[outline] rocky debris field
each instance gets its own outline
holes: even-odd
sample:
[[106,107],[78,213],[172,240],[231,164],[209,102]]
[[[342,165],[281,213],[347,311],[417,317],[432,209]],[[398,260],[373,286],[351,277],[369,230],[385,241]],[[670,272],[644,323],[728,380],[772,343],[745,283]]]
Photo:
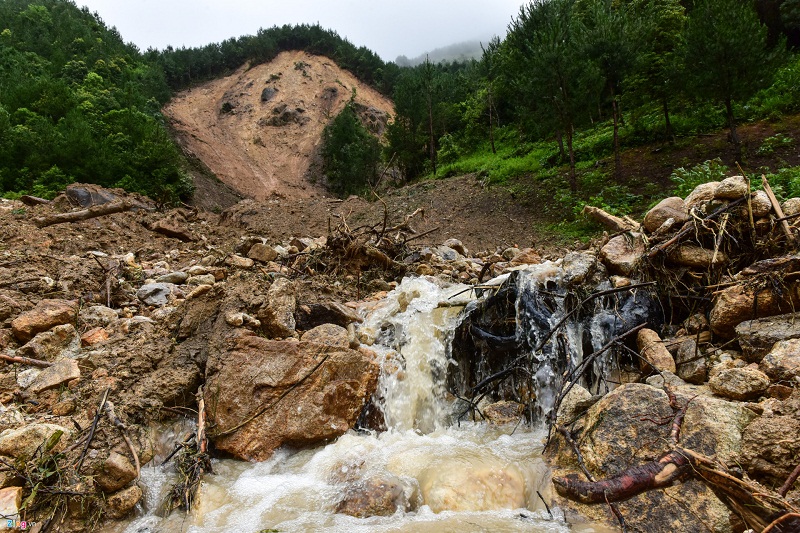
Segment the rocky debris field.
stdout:
[[[374,306],[406,274],[481,286],[488,279],[542,262],[539,250],[513,247],[477,253],[453,237],[435,246],[422,244],[417,224],[422,211],[393,212],[356,224],[345,209],[334,214],[326,231],[276,238],[252,221],[265,206],[245,201],[218,215],[189,209],[157,210],[148,199],[86,185],[73,185],[51,203],[32,198],[0,202],[0,500],[10,502],[4,512],[64,531],[92,530],[102,522],[129,516],[142,498],[137,471],[151,459],[171,460],[183,475],[165,506],[187,508],[213,453],[261,461],[282,445],[309,446],[330,441],[355,426],[372,399],[380,368],[367,340],[355,331],[364,310]],[[670,436],[675,406],[682,412],[680,442],[750,488],[758,482],[775,500],[757,503],[773,514],[797,508],[797,490],[774,496],[800,461],[800,353],[794,307],[800,300],[800,260],[797,254],[798,199],[786,201],[780,214],[764,192],[751,193],[744,178],[730,178],[721,183],[698,187],[687,199],[669,198],[648,213],[643,224],[594,213],[617,231],[569,260],[586,275],[573,277],[575,289],[601,275],[619,288],[654,281],[665,317],[637,331],[633,362],[620,376],[623,384],[601,398],[576,384],[558,399],[558,426],[549,449],[558,479],[577,471],[578,459],[598,479],[613,477],[675,448]],[[737,509],[724,485],[685,474],[689,481],[668,489],[648,491],[616,505],[629,525],[646,531],[740,531],[759,523]],[[156,447],[156,423],[180,418],[197,421],[197,428],[181,435],[171,457]],[[608,507],[561,502],[585,516],[610,519]],[[359,422],[379,427],[379,419]]]

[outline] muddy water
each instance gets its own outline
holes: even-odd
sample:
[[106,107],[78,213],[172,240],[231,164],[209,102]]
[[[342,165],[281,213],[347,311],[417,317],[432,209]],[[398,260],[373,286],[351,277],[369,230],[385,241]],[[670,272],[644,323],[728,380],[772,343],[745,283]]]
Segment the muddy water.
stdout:
[[[480,423],[456,422],[453,404],[442,385],[449,360],[449,338],[463,308],[474,297],[466,286],[445,286],[423,279],[407,279],[368,315],[360,330],[361,338],[378,353],[384,367],[377,396],[388,430],[350,432],[329,445],[310,450],[279,450],[269,461],[254,464],[231,460],[214,461],[214,475],[206,476],[196,508],[188,515],[177,511],[167,518],[158,517],[157,506],[173,475],[162,467],[144,467],[141,482],[148,487],[140,516],[117,530],[132,533],[187,531],[192,532],[323,531],[336,532],[404,532],[523,531],[527,532],[606,531],[590,525],[567,525],[559,509],[546,510],[543,500],[550,501],[548,471],[540,456],[543,433],[522,424],[498,427]],[[348,489],[375,479],[394,484],[398,509],[392,516],[358,518],[335,512],[338,504]],[[165,441],[175,442],[179,430],[165,436]]]

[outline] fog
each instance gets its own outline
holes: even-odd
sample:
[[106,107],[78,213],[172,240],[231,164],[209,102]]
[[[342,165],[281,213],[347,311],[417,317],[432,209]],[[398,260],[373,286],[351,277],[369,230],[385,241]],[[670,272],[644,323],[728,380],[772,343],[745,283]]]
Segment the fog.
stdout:
[[260,28],[286,24],[317,23],[326,28],[332,29],[358,46],[367,46],[387,61],[394,60],[401,55],[412,58],[438,48],[467,41],[487,41],[494,35],[504,36],[509,23],[525,2],[518,0],[370,0],[317,0],[265,1],[243,0],[76,0],[77,4],[98,13],[107,25],[116,27],[125,41],[135,43],[140,49],[188,46],[193,47],[254,33]]

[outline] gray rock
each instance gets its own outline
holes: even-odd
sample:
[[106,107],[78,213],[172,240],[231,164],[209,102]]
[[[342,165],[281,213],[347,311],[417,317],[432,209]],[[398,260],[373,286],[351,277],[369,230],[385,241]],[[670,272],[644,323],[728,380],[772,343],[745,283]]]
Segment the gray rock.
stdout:
[[759,362],[765,355],[771,351],[776,342],[800,338],[800,313],[787,314],[745,321],[736,326],[735,330],[745,359],[751,362]]
[[673,373],[668,371],[664,371],[658,374],[648,377],[645,381],[647,384],[660,389],[664,387],[665,385],[674,388],[687,385],[687,383]]
[[175,285],[170,283],[154,283],[143,285],[136,293],[137,298],[147,305],[152,306],[160,307],[165,305],[169,302],[169,298],[175,288]]
[[185,283],[189,277],[188,272],[176,271],[158,277],[156,280],[157,283],[168,283],[178,285]]
[[202,285],[213,285],[216,280],[214,274],[205,274],[203,275],[190,276],[186,281],[186,284],[191,286]]
[[785,216],[791,216],[800,213],[800,198],[790,198],[781,204],[782,211],[783,211]]
[[676,357],[677,375],[687,382],[694,384],[702,384],[706,380],[708,372],[707,367],[706,358],[702,351],[698,349],[697,343],[694,338],[688,338],[681,343],[678,348]]
[[450,238],[445,241],[442,245],[450,248],[454,250],[463,256],[467,257],[469,254],[467,249],[460,240],[454,238]]
[[758,190],[753,193],[750,203],[754,218],[758,218],[766,216],[772,211],[772,204],[767,194],[763,190]]
[[451,261],[462,260],[465,258],[455,250],[446,246],[440,246],[436,248],[436,254],[442,259],[446,261]]
[[73,359],[66,359],[56,363],[53,365],[42,370],[28,387],[29,391],[37,394],[47,390],[54,389],[75,379],[79,379],[81,375],[77,361]]

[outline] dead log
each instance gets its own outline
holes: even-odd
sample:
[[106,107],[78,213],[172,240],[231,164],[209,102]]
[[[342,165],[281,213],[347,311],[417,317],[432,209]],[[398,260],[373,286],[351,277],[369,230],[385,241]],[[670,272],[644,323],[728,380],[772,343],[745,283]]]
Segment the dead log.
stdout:
[[635,231],[640,229],[640,225],[628,217],[621,218],[611,214],[600,208],[587,205],[582,209],[582,214],[587,216],[593,220],[615,232]]
[[42,198],[29,195],[24,195],[19,197],[19,200],[26,205],[31,206],[41,205],[50,203],[50,200]]
[[53,215],[42,217],[38,217],[33,220],[36,225],[41,228],[57,224],[80,221],[112,214],[127,211],[133,209],[133,204],[127,200],[115,202],[91,207],[87,209],[78,211]]

